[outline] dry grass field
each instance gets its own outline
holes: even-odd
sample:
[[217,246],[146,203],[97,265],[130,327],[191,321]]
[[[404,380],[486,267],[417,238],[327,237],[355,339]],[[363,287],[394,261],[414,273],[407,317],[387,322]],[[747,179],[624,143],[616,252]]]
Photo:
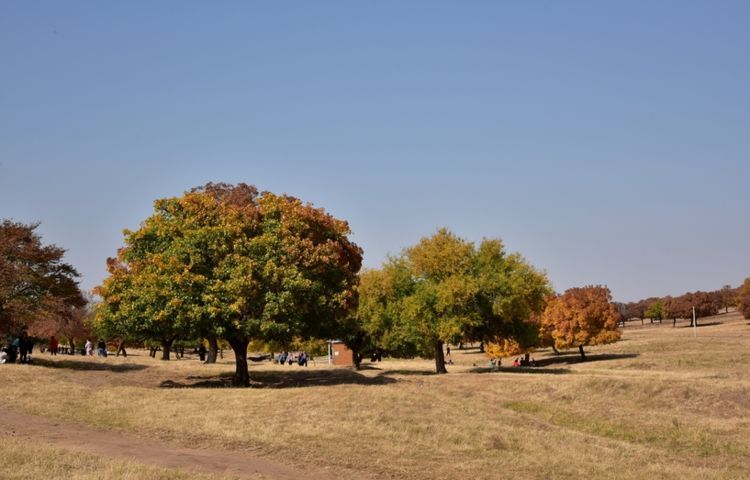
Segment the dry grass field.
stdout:
[[[310,474],[301,478],[388,478],[411,479],[458,478],[529,479],[747,479],[750,475],[750,324],[734,312],[707,319],[695,332],[684,323],[625,327],[621,343],[588,349],[589,361],[581,363],[576,352],[557,356],[546,350],[533,355],[544,367],[526,369],[509,367],[489,373],[486,358],[475,350],[454,351],[449,375],[431,375],[432,362],[387,360],[358,372],[332,368],[320,361],[309,367],[250,364],[254,389],[223,388],[234,367],[229,356],[216,365],[203,365],[192,357],[163,363],[137,351],[126,359],[36,355],[34,365],[0,365],[0,380],[8,393],[2,411],[44,421],[60,430],[73,429],[124,439],[134,445],[129,461],[101,450],[82,453],[58,438],[52,446],[45,446],[45,428],[4,441],[0,461],[1,478],[22,478],[6,472],[66,472],[66,478],[186,478],[199,463],[185,456],[182,473],[153,455],[144,460],[137,452],[192,448],[234,457],[265,460]],[[264,477],[257,473],[215,469],[212,473],[251,478]],[[278,479],[292,477],[295,470],[279,471]],[[273,469],[264,471],[266,478],[274,478]]]

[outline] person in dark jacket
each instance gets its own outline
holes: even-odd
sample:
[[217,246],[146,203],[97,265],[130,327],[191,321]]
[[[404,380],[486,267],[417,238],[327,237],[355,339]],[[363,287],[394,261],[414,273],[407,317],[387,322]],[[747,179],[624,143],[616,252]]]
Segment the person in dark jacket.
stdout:
[[103,339],[99,339],[97,346],[98,351],[98,355],[103,357],[107,357],[107,353],[106,344]]

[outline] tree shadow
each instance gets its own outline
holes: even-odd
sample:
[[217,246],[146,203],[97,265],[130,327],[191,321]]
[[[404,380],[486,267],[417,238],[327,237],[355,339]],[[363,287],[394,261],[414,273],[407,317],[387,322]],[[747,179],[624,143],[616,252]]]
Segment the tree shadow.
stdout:
[[[384,370],[379,373],[378,376],[398,375],[411,376],[422,376],[437,375],[437,372],[428,370],[404,369],[394,369],[392,370]],[[451,368],[447,364],[446,368]]]
[[491,370],[489,367],[478,367],[468,371],[471,373],[481,374],[486,373],[495,373],[499,372],[503,373],[524,374],[540,374],[557,375],[570,373],[570,370],[565,368],[540,368],[540,366],[534,367],[504,367],[497,367]]
[[49,368],[65,369],[87,371],[109,371],[118,373],[143,370],[149,368],[148,366],[139,364],[112,364],[87,361],[60,360],[56,361],[35,357],[31,364]]
[[[565,364],[569,365],[573,364],[622,359],[637,358],[640,354],[586,354],[586,361],[581,358],[580,354],[576,353],[577,354],[562,354],[558,356],[544,358],[536,361],[538,367],[545,367],[549,365]],[[511,367],[514,368],[525,368],[523,367]]]
[[[333,370],[322,370],[290,371],[286,372],[268,371],[252,372],[250,386],[252,388],[267,388],[271,389],[342,385],[383,385],[397,382],[397,380],[380,375],[374,377],[366,376],[349,369],[337,369]],[[159,386],[163,388],[229,388],[233,387],[232,383],[233,373],[226,372],[219,375],[202,377],[186,377],[186,381],[198,379],[201,381],[183,383],[170,380],[163,381]]]
[[[701,323],[699,322],[695,328],[699,328],[711,326],[722,325],[723,323],[724,322],[714,321],[713,322],[709,322]],[[676,328],[694,328],[694,327],[688,324],[689,325],[683,325]]]
[[382,371],[383,369],[379,367],[377,363],[370,363],[372,362],[364,363],[364,362],[360,364],[360,371],[369,370],[375,370]]

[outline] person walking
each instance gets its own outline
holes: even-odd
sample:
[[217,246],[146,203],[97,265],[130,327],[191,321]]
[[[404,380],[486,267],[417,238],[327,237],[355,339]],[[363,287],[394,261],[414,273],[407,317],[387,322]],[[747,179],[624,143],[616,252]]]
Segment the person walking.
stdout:
[[56,356],[58,352],[58,341],[55,336],[56,335],[52,335],[50,339],[49,346],[50,354],[54,356]]
[[85,350],[85,354],[88,356],[92,356],[93,354],[93,343],[88,339],[87,339],[84,346]]
[[127,358],[127,353],[125,349],[125,342],[122,338],[118,338],[116,354],[116,357],[119,357],[120,353],[126,358]]

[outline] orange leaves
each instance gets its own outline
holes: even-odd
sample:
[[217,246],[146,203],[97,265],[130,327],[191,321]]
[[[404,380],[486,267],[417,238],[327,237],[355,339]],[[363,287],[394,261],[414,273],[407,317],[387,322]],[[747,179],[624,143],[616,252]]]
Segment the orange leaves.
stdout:
[[562,295],[551,298],[542,316],[542,329],[551,336],[557,348],[566,348],[611,343],[620,339],[620,334],[617,328],[620,316],[616,308],[611,302],[611,295],[609,289],[603,286],[588,286],[586,287],[569,289]]
[[743,315],[745,319],[750,319],[750,277],[745,280],[743,284],[740,288],[737,300],[738,309]]

